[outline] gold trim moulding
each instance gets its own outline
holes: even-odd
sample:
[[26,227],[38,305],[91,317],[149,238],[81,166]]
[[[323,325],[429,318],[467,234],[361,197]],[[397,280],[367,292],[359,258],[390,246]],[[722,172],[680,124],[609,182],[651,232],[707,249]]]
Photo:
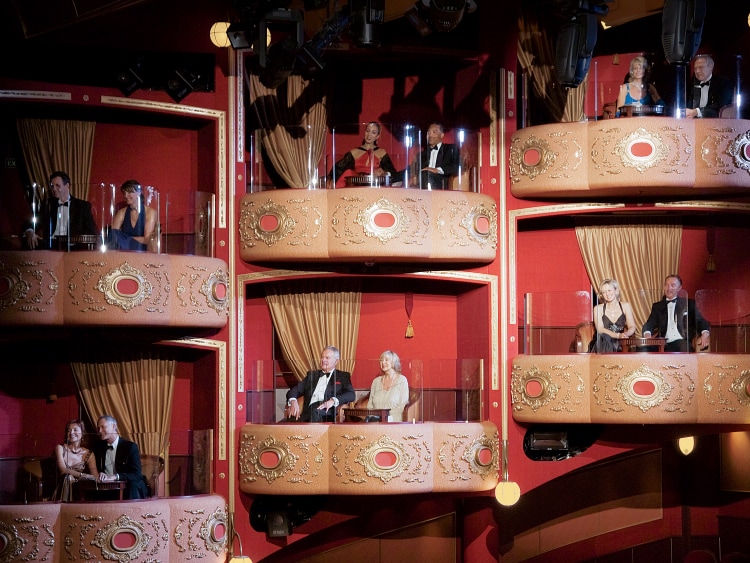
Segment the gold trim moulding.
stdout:
[[559,123],[529,127],[516,131],[512,137],[509,162],[512,195],[519,198],[575,198],[597,196],[648,197],[745,194],[750,186],[750,120],[734,119],[683,119],[650,116],[572,123]]

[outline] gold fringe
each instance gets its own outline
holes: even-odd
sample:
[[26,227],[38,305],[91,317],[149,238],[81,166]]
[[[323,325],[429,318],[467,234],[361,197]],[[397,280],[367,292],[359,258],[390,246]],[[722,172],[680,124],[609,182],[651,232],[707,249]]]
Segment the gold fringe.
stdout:
[[410,319],[409,318],[407,325],[405,336],[407,338],[413,338],[414,334],[414,332],[412,324]]

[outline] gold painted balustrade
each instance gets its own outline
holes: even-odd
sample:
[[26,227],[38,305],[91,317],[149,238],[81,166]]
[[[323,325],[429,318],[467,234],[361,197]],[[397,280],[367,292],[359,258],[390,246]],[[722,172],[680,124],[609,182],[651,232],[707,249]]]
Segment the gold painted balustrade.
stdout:
[[223,260],[205,257],[145,253],[84,251],[72,252],[38,251],[0,251],[0,326],[144,326],[222,328],[228,321],[229,285],[227,265]]
[[144,500],[68,503],[46,502],[12,505],[0,505],[0,562],[17,561],[157,561],[175,563],[193,559],[208,563],[220,563],[226,560],[229,529],[226,502],[219,494]]
[[240,203],[239,244],[241,258],[247,262],[318,262],[322,260],[333,260],[341,262],[424,262],[489,263],[495,259],[498,246],[497,204],[489,195],[462,191],[434,191],[398,188],[346,188],[331,190],[273,190],[243,195]]
[[706,353],[621,353],[614,354],[529,355],[517,356],[513,361],[511,384],[512,411],[514,420],[524,423],[666,424],[750,424],[750,355]]
[[248,423],[241,428],[239,443],[239,482],[241,491],[251,494],[282,495],[381,495],[438,492],[485,491],[494,489],[498,482],[499,460],[499,441],[497,427],[490,422],[450,423],[373,423],[311,424],[285,423],[268,425]]
[[650,116],[572,123],[559,123],[529,127],[516,131],[512,137],[509,163],[512,195],[521,198],[577,198],[593,196],[647,197],[745,194],[750,190],[750,120],[732,119],[683,119]]

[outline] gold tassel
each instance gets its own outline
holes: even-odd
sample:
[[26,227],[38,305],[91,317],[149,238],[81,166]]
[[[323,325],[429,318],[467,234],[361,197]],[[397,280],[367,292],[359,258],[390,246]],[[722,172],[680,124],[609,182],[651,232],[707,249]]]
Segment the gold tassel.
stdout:
[[414,332],[412,324],[410,319],[409,318],[407,325],[405,336],[405,338],[413,338],[414,334]]

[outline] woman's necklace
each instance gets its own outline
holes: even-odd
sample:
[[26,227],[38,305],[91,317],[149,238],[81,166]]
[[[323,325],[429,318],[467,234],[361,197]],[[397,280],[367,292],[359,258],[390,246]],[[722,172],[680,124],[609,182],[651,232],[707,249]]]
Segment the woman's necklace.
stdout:
[[82,448],[74,449],[70,447],[67,448],[69,452],[74,454],[79,455],[83,452]]

